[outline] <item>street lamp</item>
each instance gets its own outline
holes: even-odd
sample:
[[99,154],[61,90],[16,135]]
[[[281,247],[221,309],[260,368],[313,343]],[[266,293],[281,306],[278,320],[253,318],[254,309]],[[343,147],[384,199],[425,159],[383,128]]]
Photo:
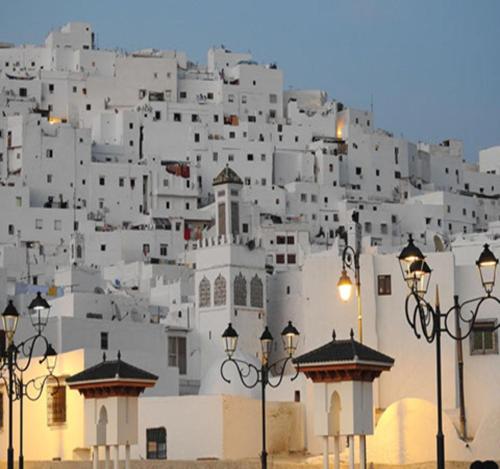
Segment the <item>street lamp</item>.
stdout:
[[[53,376],[53,372],[55,368],[57,354],[42,332],[47,324],[50,311],[50,306],[39,292],[29,306],[30,318],[36,334],[17,344],[13,342],[19,318],[19,313],[10,299],[2,315],[2,321],[7,341],[7,346],[0,360],[0,371],[6,369],[8,377],[5,381],[8,398],[9,419],[8,423],[9,429],[7,455],[7,469],[14,469],[13,426],[13,402],[19,398],[21,406],[20,412],[21,422],[20,426],[21,432],[21,448],[18,468],[23,469],[22,438],[22,397],[27,396],[31,385],[36,387],[37,393],[29,396],[32,401],[40,397],[45,384],[49,376]],[[40,380],[36,378],[24,384],[22,380],[22,375],[31,365],[35,350],[38,344],[44,347],[44,353],[40,363],[45,361],[49,373],[45,379]],[[20,359],[26,359],[22,365]],[[20,379],[15,373],[20,373]]]
[[[237,346],[238,334],[230,322],[222,335],[224,342],[227,357],[221,365],[220,373],[225,382],[230,383],[230,381],[224,374],[224,369],[227,364],[231,363],[235,366],[242,384],[247,388],[251,389],[260,384],[261,388],[262,432],[262,442],[261,465],[261,469],[267,469],[266,432],[266,424],[265,420],[266,410],[266,388],[269,384],[272,388],[277,388],[282,382],[288,362],[292,359],[294,353],[297,347],[299,333],[290,320],[287,326],[282,330],[281,336],[284,348],[287,356],[271,364],[269,362],[271,352],[274,339],[267,326],[265,328],[260,338],[261,348],[261,365],[258,367],[251,363],[240,359],[233,358]],[[277,381],[273,383],[270,379],[270,374],[277,377]],[[298,375],[298,368],[296,374],[291,378],[292,382]]]
[[337,286],[340,298],[344,302],[348,302],[352,294],[353,284],[346,270],[349,269],[354,273],[355,286],[357,302],[358,330],[359,342],[362,343],[363,336],[362,323],[361,287],[360,272],[360,261],[361,247],[360,238],[361,226],[359,222],[359,213],[354,211],[352,218],[356,231],[355,242],[355,246],[347,245],[347,237],[345,238],[346,244],[342,252],[342,271]]
[[[445,312],[441,312],[438,287],[436,285],[436,292],[435,305],[433,306],[425,299],[431,275],[431,269],[425,260],[425,257],[421,251],[414,243],[412,236],[410,234],[407,245],[403,249],[398,257],[403,277],[410,291],[406,298],[405,305],[406,318],[415,335],[419,339],[423,336],[430,343],[435,342],[436,358],[437,404],[437,432],[436,437],[437,465],[438,469],[444,469],[445,465],[444,435],[442,425],[442,383],[441,360],[441,333],[446,333],[455,340],[460,341],[465,339],[471,334],[481,306],[485,302],[490,300],[500,304],[500,299],[491,294],[495,283],[498,260],[489,248],[488,244],[485,244],[476,264],[478,268],[485,295],[459,303],[458,295],[454,295],[454,305]],[[463,315],[462,310],[465,306],[474,304],[478,303],[468,315]],[[454,316],[457,326],[455,332],[451,330],[449,322]],[[460,322],[466,323],[467,329],[463,334],[460,328]],[[499,328],[500,323],[491,329],[495,330]]]

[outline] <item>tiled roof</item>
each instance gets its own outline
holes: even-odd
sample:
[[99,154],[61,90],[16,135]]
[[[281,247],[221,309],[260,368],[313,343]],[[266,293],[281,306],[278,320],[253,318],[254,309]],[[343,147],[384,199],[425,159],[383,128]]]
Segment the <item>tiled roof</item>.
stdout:
[[378,363],[390,365],[394,364],[394,359],[355,340],[351,334],[351,339],[345,340],[336,340],[335,338],[330,342],[318,348],[304,354],[294,359],[293,362],[300,365],[319,363],[344,362],[352,362],[356,361]]
[[223,169],[213,180],[213,186],[217,185],[230,183],[243,185],[243,182],[236,172],[226,165]]
[[155,381],[159,378],[155,375],[122,361],[119,355],[117,360],[108,361],[105,359],[100,363],[70,377],[66,379],[66,383],[77,383],[89,381],[108,380],[134,380]]

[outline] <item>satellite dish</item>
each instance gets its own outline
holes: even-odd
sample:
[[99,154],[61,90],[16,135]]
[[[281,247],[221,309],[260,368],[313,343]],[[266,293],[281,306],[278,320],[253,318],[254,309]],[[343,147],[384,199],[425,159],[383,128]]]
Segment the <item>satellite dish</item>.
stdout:
[[442,239],[441,239],[439,235],[435,234],[433,238],[435,249],[436,252],[444,252],[446,249]]

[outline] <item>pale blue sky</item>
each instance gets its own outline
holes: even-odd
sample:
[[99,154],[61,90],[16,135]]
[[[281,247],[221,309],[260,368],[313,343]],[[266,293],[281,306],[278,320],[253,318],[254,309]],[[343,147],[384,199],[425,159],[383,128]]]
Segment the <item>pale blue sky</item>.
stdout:
[[335,0],[185,0],[181,1],[159,0],[130,1],[126,0],[38,0],[20,1],[4,0],[0,13],[0,40],[18,43],[41,43],[49,30],[71,20],[92,22],[99,46],[105,48],[120,47],[129,50],[147,47],[181,49],[193,60],[205,63],[208,46],[222,43],[233,50],[252,52],[256,60],[264,62],[276,61],[284,71],[286,87],[324,89],[333,97],[355,107],[369,108],[372,94],[374,104],[376,125],[413,140],[438,141],[448,138],[458,138],[464,141],[467,160],[475,160],[479,149],[500,143],[500,2],[496,0]]

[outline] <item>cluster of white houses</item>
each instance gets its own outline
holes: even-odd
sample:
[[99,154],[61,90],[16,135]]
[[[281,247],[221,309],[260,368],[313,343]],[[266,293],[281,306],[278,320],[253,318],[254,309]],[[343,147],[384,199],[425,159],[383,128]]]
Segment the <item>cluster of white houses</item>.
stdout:
[[[90,24],[72,23],[50,33],[42,46],[0,44],[0,307],[11,299],[23,314],[36,291],[45,294],[52,307],[46,333],[60,355],[56,371],[61,381],[101,361],[103,352],[114,358],[119,350],[125,361],[158,376],[155,386],[147,389],[138,404],[138,443],[128,447],[134,458],[250,457],[258,453],[259,438],[241,437],[251,427],[258,434],[257,392],[221,380],[219,369],[225,354],[220,335],[230,321],[239,332],[239,353],[250,360],[259,360],[261,332],[267,324],[275,338],[290,319],[300,331],[299,355],[330,341],[333,328],[340,340],[358,327],[354,301],[342,304],[336,292],[345,237],[352,243],[353,213],[358,212],[362,241],[361,267],[364,343],[395,359],[392,369],[374,382],[375,434],[368,438],[368,460],[384,463],[410,463],[434,459],[435,377],[434,348],[415,338],[403,315],[406,292],[396,256],[411,232],[433,268],[430,291],[438,283],[443,307],[452,306],[454,294],[463,299],[481,295],[482,287],[474,263],[485,241],[500,255],[500,146],[481,151],[477,165],[465,161],[461,141],[446,140],[439,144],[412,143],[375,127],[373,113],[349,108],[318,90],[283,90],[283,72],[274,64],[258,64],[249,53],[235,53],[223,47],[209,48],[206,65],[193,64],[183,52],[147,49],[131,53],[97,49]],[[484,309],[470,338],[461,342],[464,375],[459,381],[456,342],[443,339],[443,376],[447,458],[457,460],[500,458],[500,362],[497,332],[491,329],[500,318],[497,309]],[[55,393],[47,390],[40,401],[25,406],[32,424],[26,430],[26,459],[87,459],[92,456],[84,432],[94,417],[84,411],[84,397],[64,385]],[[271,393],[270,452],[319,452],[322,443],[314,429],[318,405],[312,383],[303,376]],[[0,448],[7,442],[5,390],[0,387]],[[24,315],[17,336],[27,337],[30,322]]]

